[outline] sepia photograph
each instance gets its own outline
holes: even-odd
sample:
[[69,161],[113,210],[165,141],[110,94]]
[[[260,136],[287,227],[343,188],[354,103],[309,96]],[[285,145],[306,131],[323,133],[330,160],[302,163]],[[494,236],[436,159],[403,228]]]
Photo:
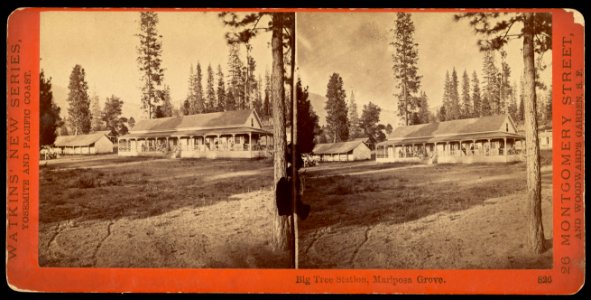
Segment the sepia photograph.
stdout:
[[42,12],[40,20],[40,86],[41,112],[39,260],[42,267],[284,268],[399,269],[507,269],[552,268],[552,137],[551,14],[418,12],[414,13],[273,13],[116,11]]
[[[282,233],[290,228],[290,215],[277,214],[273,176],[286,178],[285,103],[291,103],[289,84],[283,77],[283,70],[289,70],[292,55],[279,58],[272,50],[290,46],[293,34],[294,14],[201,12],[103,11],[55,11],[40,13],[41,117],[39,263],[44,267],[283,268],[288,268],[294,263],[288,254],[293,248],[293,237]],[[282,111],[280,122],[273,122],[273,110]],[[273,161],[283,164],[282,168],[273,168]],[[289,203],[289,192],[284,200]]]
[[301,268],[420,269],[512,269],[552,267],[552,93],[551,14],[535,14],[532,18],[516,13],[462,13],[420,12],[380,13],[349,12],[345,13],[297,13],[297,67],[305,95],[318,116],[318,131],[311,155],[317,166],[308,169],[303,199],[313,207],[309,219],[300,223],[299,239]]

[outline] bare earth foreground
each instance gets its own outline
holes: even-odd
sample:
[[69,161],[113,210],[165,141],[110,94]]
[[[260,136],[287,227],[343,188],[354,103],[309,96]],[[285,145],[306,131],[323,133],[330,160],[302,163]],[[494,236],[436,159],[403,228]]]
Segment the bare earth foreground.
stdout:
[[[54,162],[41,167],[40,224],[39,260],[41,266],[94,267],[282,268],[286,265],[284,254],[274,251],[272,246],[273,226],[272,170],[270,161],[226,161],[147,159],[121,159],[110,155],[96,159],[73,158]],[[523,164],[466,166],[375,165],[372,161],[352,164],[328,164],[307,170],[305,202],[312,204],[311,216],[300,224],[300,267],[307,268],[551,268],[552,248],[541,255],[530,255],[525,248],[525,168]],[[551,189],[551,169],[547,165],[543,170],[543,209],[546,238],[552,240]],[[464,195],[480,190],[485,190],[465,201],[449,198],[449,193]],[[352,184],[356,189],[348,191],[341,186]],[[420,195],[419,190],[427,192],[430,196]]]

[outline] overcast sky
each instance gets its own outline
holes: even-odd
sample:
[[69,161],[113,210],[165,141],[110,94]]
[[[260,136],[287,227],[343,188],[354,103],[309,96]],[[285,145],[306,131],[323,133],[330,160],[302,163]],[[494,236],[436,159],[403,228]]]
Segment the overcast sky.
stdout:
[[[116,95],[124,101],[123,112],[125,116],[134,116],[136,120],[140,118],[141,75],[138,69],[136,48],[140,41],[136,35],[139,31],[139,11],[116,12],[78,11],[76,12],[45,12],[41,13],[40,48],[41,66],[47,77],[52,77],[53,88],[55,100],[62,109],[62,116],[67,116],[67,107],[66,100],[70,74],[75,64],[79,64],[85,69],[90,95],[95,93],[100,97],[101,108],[107,96]],[[201,63],[204,88],[206,83],[207,66],[210,62],[216,73],[218,63],[226,74],[228,49],[224,36],[228,28],[224,27],[216,12],[158,12],[160,22],[156,28],[162,36],[162,65],[165,69],[164,74],[164,83],[170,86],[173,103],[176,107],[187,96],[189,71],[191,64]],[[267,46],[271,35],[263,32],[253,40],[252,54],[257,64],[256,73],[264,77],[265,68],[271,68],[271,49]],[[242,62],[246,61],[246,53],[243,47],[241,53]]]
[[[368,13],[353,12],[349,13],[297,13],[297,58],[298,70],[304,86],[308,85],[310,91],[325,97],[328,80],[333,72],[339,73],[343,79],[348,101],[353,89],[360,114],[362,105],[371,101],[382,107],[381,122],[398,125],[398,120],[395,116],[395,85],[392,68],[392,58],[393,50],[389,44],[392,40],[391,30],[395,23],[395,13]],[[451,13],[420,12],[411,14],[415,29],[414,39],[419,45],[418,73],[423,76],[421,89],[426,92],[432,112],[441,104],[445,73],[455,67],[460,80],[465,69],[471,77],[474,70],[481,80],[482,56],[476,45],[477,38],[466,21],[455,22]],[[511,67],[511,81],[519,82],[523,69],[521,46],[521,40],[510,42],[507,49],[508,55],[507,60]],[[546,69],[542,77],[549,86],[551,82],[551,67]],[[546,53],[544,57],[546,62],[551,63],[551,53]],[[497,55],[496,64],[500,67],[500,59]],[[513,30],[521,30],[516,26]]]

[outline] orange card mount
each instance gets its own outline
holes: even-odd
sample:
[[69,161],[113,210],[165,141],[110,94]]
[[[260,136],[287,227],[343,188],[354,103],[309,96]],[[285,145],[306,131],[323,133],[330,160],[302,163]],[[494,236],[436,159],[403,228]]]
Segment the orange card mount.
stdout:
[[[7,56],[7,151],[6,270],[9,287],[21,292],[106,292],[414,294],[574,294],[585,282],[584,149],[584,23],[581,13],[569,9],[501,10],[407,9],[173,9],[25,8],[14,11],[8,19]],[[297,135],[287,123],[287,141],[294,135],[303,154],[300,172],[301,194],[294,211],[278,216],[273,182],[288,173],[276,172],[283,133],[272,112],[289,104],[287,119],[297,114]],[[339,113],[347,120],[358,118],[362,127],[349,126],[345,135],[337,129]],[[317,128],[301,125],[309,110],[315,111]],[[298,105],[277,100],[291,93],[298,95]],[[528,159],[538,150],[537,168]],[[287,52],[278,60],[282,39]],[[532,23],[538,29],[532,35],[525,31]],[[533,39],[533,48],[523,47],[527,38]],[[290,78],[300,79],[291,91]],[[282,24],[284,30],[273,30],[273,24]],[[536,74],[537,86],[527,75]],[[485,38],[481,33],[496,26]]]

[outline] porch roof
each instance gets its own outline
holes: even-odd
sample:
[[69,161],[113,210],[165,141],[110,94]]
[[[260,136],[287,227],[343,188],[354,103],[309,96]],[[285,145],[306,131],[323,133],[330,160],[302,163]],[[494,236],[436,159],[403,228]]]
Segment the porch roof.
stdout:
[[120,137],[120,139],[141,138],[155,138],[178,137],[203,136],[234,134],[238,134],[257,133],[261,134],[272,135],[271,133],[263,129],[254,128],[250,127],[234,127],[230,128],[210,129],[195,130],[175,131],[160,132],[138,133],[133,133]]
[[458,141],[481,140],[496,139],[501,138],[505,138],[524,139],[523,136],[518,134],[505,132],[490,132],[488,133],[473,133],[459,134],[450,136],[428,137],[406,138],[397,139],[393,139],[382,142],[378,144],[378,146],[395,145],[406,145],[415,144],[430,143],[447,142]]

